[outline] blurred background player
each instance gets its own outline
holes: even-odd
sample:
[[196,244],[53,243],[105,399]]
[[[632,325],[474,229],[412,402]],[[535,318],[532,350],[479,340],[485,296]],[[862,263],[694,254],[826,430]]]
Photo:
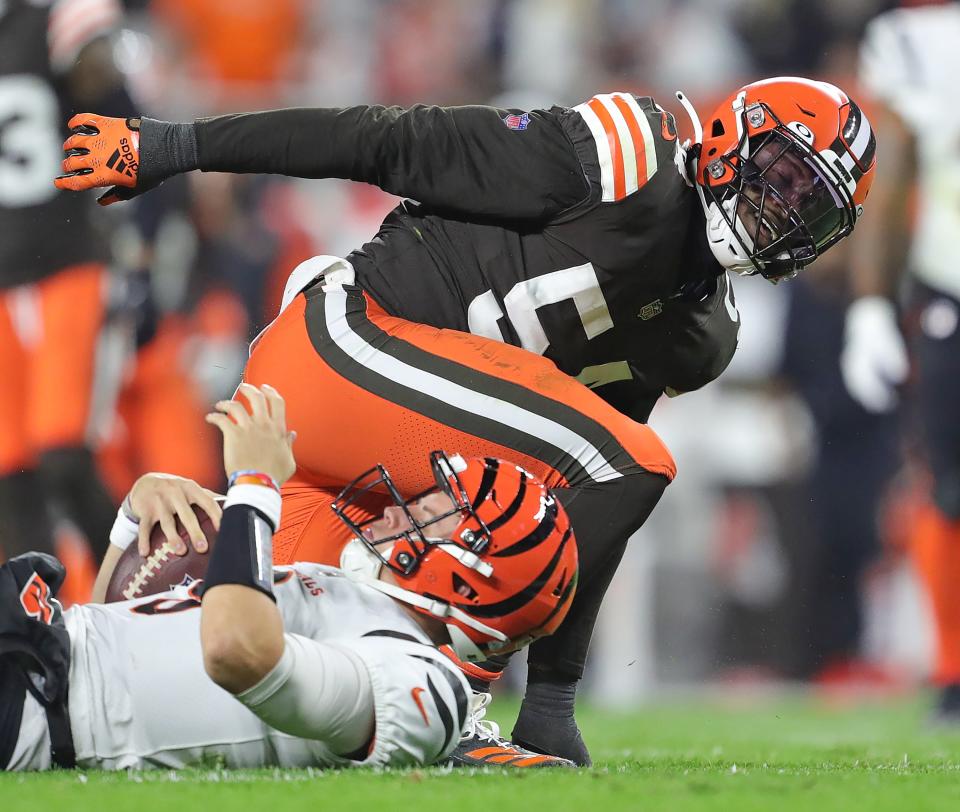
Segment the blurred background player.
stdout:
[[935,617],[937,652],[934,680],[941,690],[937,713],[943,720],[960,723],[960,510],[960,240],[960,123],[954,79],[960,70],[960,4],[952,3],[891,11],[873,20],[866,30],[861,51],[861,83],[874,100],[883,141],[875,189],[857,253],[852,258],[852,286],[857,299],[847,312],[842,368],[850,393],[876,414],[892,411],[899,402],[898,387],[908,376],[908,351],[901,333],[897,302],[905,298],[909,339],[916,370],[915,404],[909,403],[910,416],[919,429],[924,465],[930,476],[928,495],[911,531],[914,560],[928,592]]
[[[243,202],[217,207],[215,196],[194,194],[182,183],[120,217],[94,223],[88,215],[92,200],[39,192],[36,181],[50,172],[49,144],[60,137],[61,115],[97,102],[123,114],[134,108],[127,92],[120,4],[112,0],[64,0],[34,3],[15,0],[0,10],[2,117],[0,121],[0,258],[0,365],[4,378],[0,393],[0,412],[5,426],[0,445],[0,550],[12,555],[30,547],[51,550],[54,537],[69,574],[61,596],[69,602],[88,598],[103,530],[113,510],[141,470],[176,470],[211,487],[219,486],[215,433],[201,421],[207,404],[233,391],[250,331],[243,303],[215,283],[220,273],[197,273],[197,264],[232,270],[241,293],[269,270],[269,262],[237,262],[243,251],[231,250],[228,236]],[[192,230],[185,222],[194,217],[201,240],[172,238]],[[276,240],[264,239],[263,245],[276,252]],[[218,357],[211,365],[202,361],[210,351]],[[202,264],[194,254],[215,257]]]
[[89,216],[90,199],[58,193],[47,181],[57,162],[55,144],[62,136],[62,117],[67,112],[98,103],[122,115],[133,106],[114,65],[109,35],[119,22],[121,10],[116,0],[53,0],[46,2],[11,0],[0,5],[0,321],[0,425],[0,548],[8,557],[28,549],[52,550],[51,507],[79,528],[101,557],[114,507],[95,466],[89,442],[109,414],[113,385],[109,373],[111,351],[105,331],[110,281],[106,240]]

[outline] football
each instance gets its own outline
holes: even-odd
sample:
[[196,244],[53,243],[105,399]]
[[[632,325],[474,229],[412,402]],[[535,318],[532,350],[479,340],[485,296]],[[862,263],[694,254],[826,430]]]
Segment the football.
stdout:
[[[208,554],[197,553],[189,541],[189,537],[181,522],[177,519],[177,528],[182,538],[187,544],[187,554],[177,555],[165,537],[159,524],[154,525],[150,538],[150,554],[145,558],[140,555],[135,541],[123,552],[112,575],[106,591],[105,602],[113,602],[133,599],[164,592],[177,585],[187,584],[204,576],[209,559]],[[208,543],[208,552],[215,542],[217,532],[211,520],[202,509],[194,505],[194,510]]]

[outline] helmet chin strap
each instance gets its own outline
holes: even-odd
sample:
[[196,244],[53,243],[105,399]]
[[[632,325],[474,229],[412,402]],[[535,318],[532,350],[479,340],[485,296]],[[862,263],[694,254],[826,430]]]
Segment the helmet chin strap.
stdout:
[[[503,633],[478,621],[458,608],[447,603],[429,598],[396,585],[382,581],[379,577],[383,564],[366,546],[361,540],[355,538],[348,543],[341,554],[341,568],[347,577],[356,582],[363,583],[395,599],[416,607],[439,619],[454,618],[465,625],[490,637],[492,642],[491,648],[499,648],[510,641]],[[446,627],[451,641],[451,646],[459,658],[470,661],[482,660],[487,656],[458,626],[447,623]]]
[[466,662],[481,662],[488,659],[489,655],[480,649],[475,642],[470,639],[463,630],[452,624],[447,624],[446,627],[450,640],[450,645],[457,657]]
[[442,551],[451,556],[467,567],[476,571],[484,577],[488,578],[492,577],[494,571],[492,565],[481,559],[475,554],[463,548],[451,543],[446,543],[446,539],[439,539],[437,541],[441,542],[436,545],[436,549]]
[[[700,155],[696,155],[690,162],[690,173],[693,179],[691,184],[688,175],[684,176],[696,190],[706,219],[706,233],[711,251],[718,262],[723,268],[741,275],[752,275],[756,273],[756,268],[744,252],[724,214],[725,212],[736,225],[737,232],[746,246],[752,250],[753,242],[740,219],[733,210],[733,199],[724,202],[722,210],[718,204],[707,201],[702,186],[698,181]],[[703,136],[702,124],[696,111],[689,99],[680,91],[676,91],[676,96],[690,119],[694,130],[693,145],[702,144]],[[734,102],[735,111],[738,104],[743,107],[743,95]],[[692,147],[689,141],[684,144],[684,161],[686,152]],[[737,115],[738,131],[743,126]]]
[[[744,253],[743,245],[749,250],[753,250],[753,242],[741,220],[734,212],[735,198],[730,198],[721,204],[711,203],[706,210],[706,231],[710,248],[716,260],[726,269],[741,275],[754,275],[756,270],[748,255]],[[734,233],[729,221],[734,223],[743,246]]]

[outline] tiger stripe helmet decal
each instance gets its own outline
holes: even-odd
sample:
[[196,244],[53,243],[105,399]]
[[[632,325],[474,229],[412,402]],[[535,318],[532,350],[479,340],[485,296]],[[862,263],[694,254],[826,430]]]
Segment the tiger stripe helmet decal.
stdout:
[[[438,490],[451,498],[451,509],[420,524],[406,507],[422,495],[406,500],[398,492],[383,465],[363,474],[341,492],[332,509],[354,532],[356,541],[392,573],[400,592],[374,584],[423,613],[443,618],[450,633],[453,650],[459,658],[475,662],[495,652],[515,648],[555,631],[566,615],[576,590],[578,570],[577,545],[565,510],[539,479],[515,464],[493,458],[468,459],[435,451],[429,456]],[[385,489],[407,514],[409,523],[392,535],[371,540],[348,517],[352,502],[372,488]],[[431,525],[455,515],[460,521],[443,538],[431,535]]]

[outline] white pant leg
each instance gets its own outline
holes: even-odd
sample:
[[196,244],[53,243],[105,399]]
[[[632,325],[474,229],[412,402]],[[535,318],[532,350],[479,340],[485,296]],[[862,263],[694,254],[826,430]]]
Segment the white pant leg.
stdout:
[[45,770],[51,768],[51,744],[45,711],[42,705],[27,691],[18,738],[7,771],[18,771]]

